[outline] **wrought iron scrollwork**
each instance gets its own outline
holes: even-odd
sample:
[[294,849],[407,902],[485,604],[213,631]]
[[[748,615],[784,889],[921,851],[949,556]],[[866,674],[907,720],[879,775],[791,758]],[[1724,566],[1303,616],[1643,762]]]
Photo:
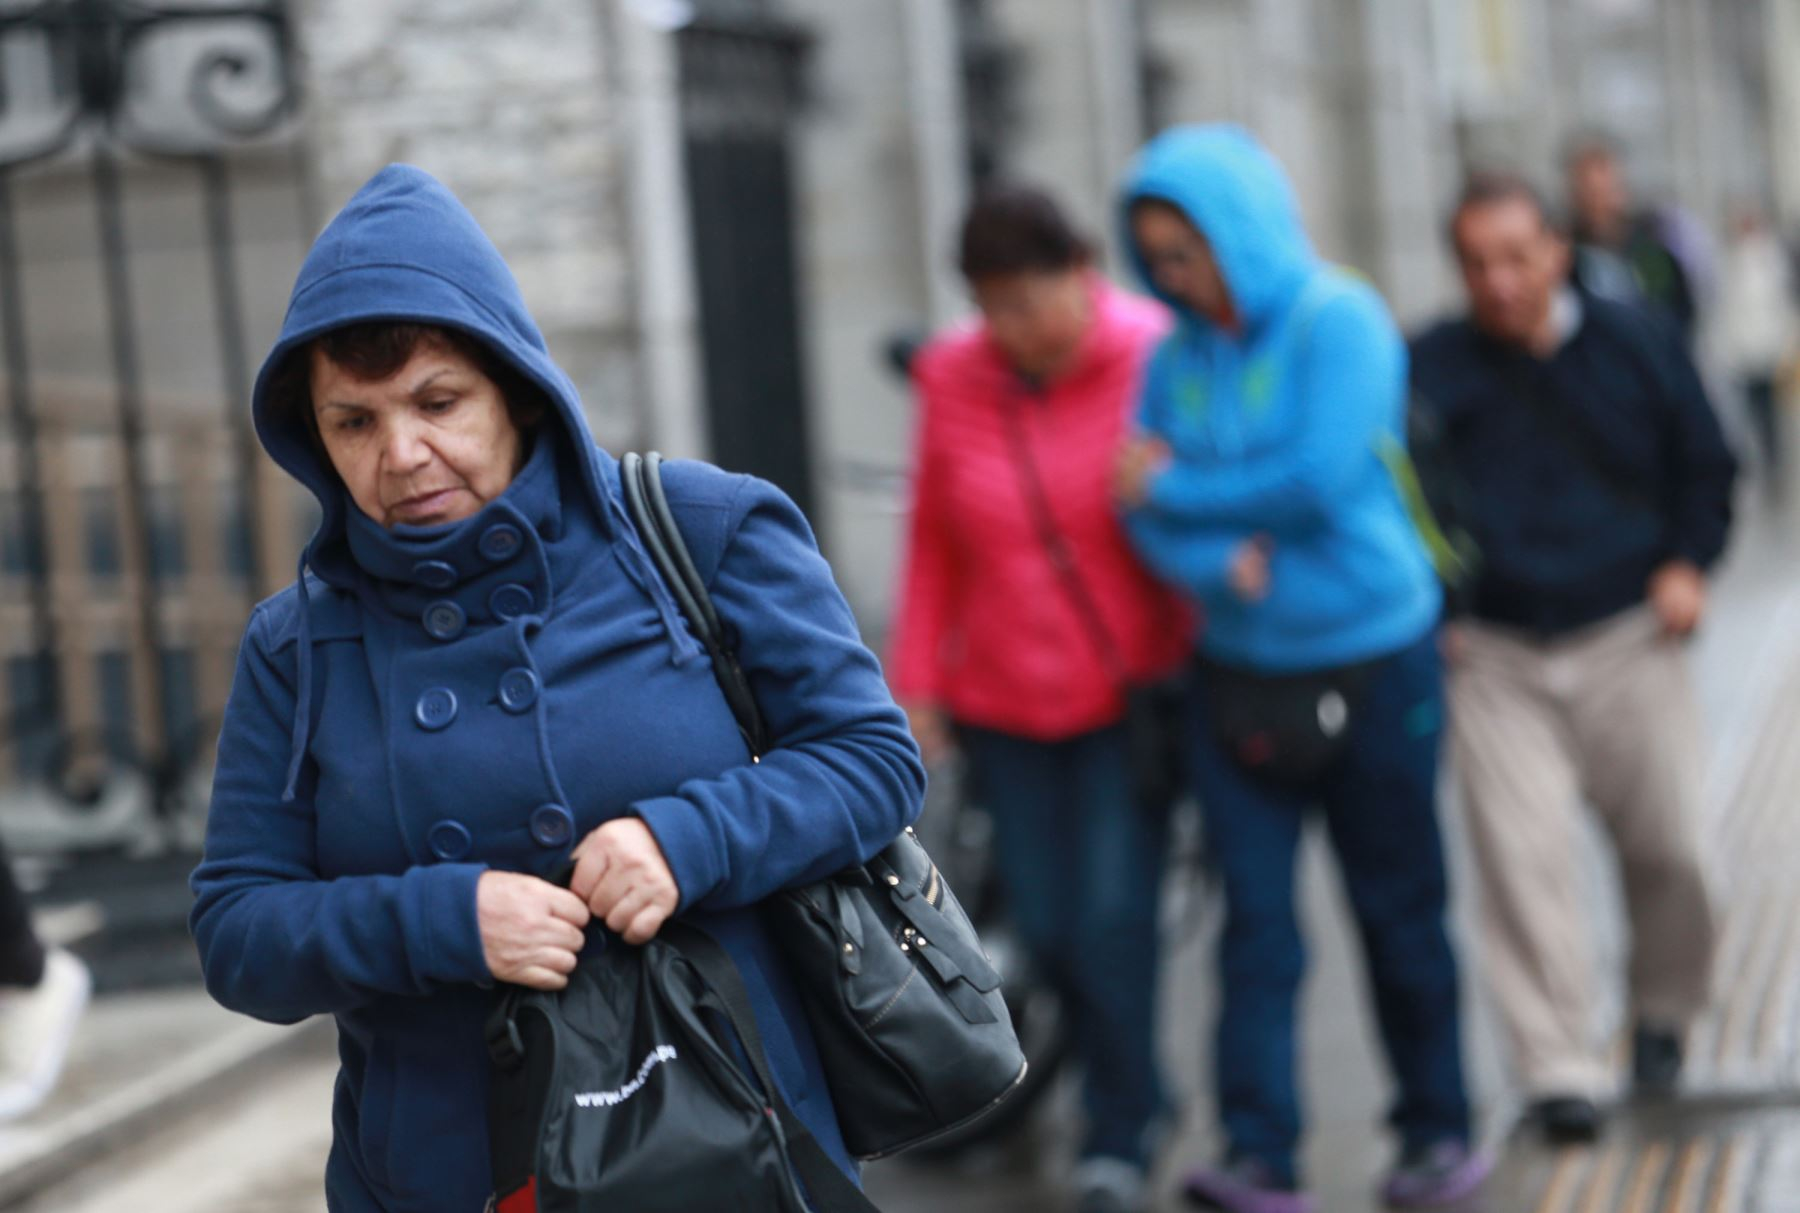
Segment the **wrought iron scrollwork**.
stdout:
[[[56,154],[70,146],[88,123],[103,127],[113,141],[129,149],[155,154],[205,154],[223,143],[258,137],[276,129],[296,108],[298,87],[291,67],[292,35],[285,0],[260,0],[236,4],[154,4],[131,0],[43,0],[0,10],[0,166],[14,166]],[[188,62],[186,86],[165,95],[181,97],[185,111],[144,117],[132,103],[129,86],[136,80],[158,81],[160,50],[172,64],[178,53]],[[18,67],[34,68],[50,93],[36,109],[20,105],[4,79]]]
[[213,49],[197,60],[190,79],[189,97],[197,114],[205,118],[214,129],[237,138],[251,138],[267,133],[279,124],[292,108],[294,98],[291,77],[277,66],[269,75],[279,84],[259,106],[246,106],[236,99],[228,83],[252,78],[258,65],[253,57],[234,51]]

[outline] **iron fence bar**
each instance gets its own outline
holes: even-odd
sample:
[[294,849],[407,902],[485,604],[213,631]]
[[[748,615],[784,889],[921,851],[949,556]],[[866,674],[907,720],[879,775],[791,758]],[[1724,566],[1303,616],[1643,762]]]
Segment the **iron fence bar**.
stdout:
[[[128,542],[135,550],[143,582],[137,601],[137,625],[140,649],[148,656],[142,667],[143,695],[161,717],[166,713],[159,576],[154,539],[140,359],[135,329],[119,167],[114,153],[105,142],[98,142],[93,150],[93,168],[112,352],[117,389],[116,404],[124,450],[123,483],[132,508]],[[172,772],[166,737],[160,721],[150,729],[151,752],[140,756],[153,781],[156,810],[163,814]]]
[[235,438],[239,503],[244,519],[245,549],[253,601],[258,595],[262,553],[261,506],[256,485],[256,469],[261,450],[245,395],[249,386],[247,343],[243,327],[243,310],[229,194],[229,169],[222,156],[210,155],[197,158],[205,197],[209,258],[221,352],[221,368],[229,431]]
[[[0,167],[0,345],[6,361],[6,391],[15,445],[16,481],[33,636],[35,709],[41,723],[59,732],[62,714],[59,641],[50,576],[48,528],[44,511],[38,424],[33,396],[11,170]],[[16,719],[11,734],[16,745],[19,731]]]

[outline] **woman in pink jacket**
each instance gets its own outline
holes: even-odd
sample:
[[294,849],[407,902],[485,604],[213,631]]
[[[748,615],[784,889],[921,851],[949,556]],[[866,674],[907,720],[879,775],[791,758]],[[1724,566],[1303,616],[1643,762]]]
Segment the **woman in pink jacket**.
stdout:
[[1156,923],[1168,806],[1145,803],[1136,790],[1125,721],[1127,689],[1177,668],[1189,649],[1191,627],[1185,609],[1139,565],[1115,515],[1109,471],[1132,414],[1144,364],[1168,325],[1160,308],[1108,285],[1091,267],[1091,251],[1049,198],[1033,190],[1008,187],[976,201],[963,226],[960,263],[982,318],[938,336],[913,366],[922,409],[911,526],[890,676],[929,762],[955,741],[965,753],[976,796],[996,821],[999,866],[1014,921],[1073,1009],[1078,1050],[1085,1061],[1087,1133],[1076,1177],[1082,1213],[1123,1213],[1141,1208],[1155,1130],[1166,1112],[1155,1056]]

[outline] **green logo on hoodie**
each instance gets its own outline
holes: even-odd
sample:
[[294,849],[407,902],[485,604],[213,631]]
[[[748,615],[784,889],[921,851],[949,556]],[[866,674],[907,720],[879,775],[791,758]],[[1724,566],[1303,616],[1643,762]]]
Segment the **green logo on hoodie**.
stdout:
[[1176,385],[1176,403],[1178,411],[1190,421],[1198,421],[1206,412],[1208,407],[1209,383],[1205,377],[1198,375],[1182,375]]
[[1274,359],[1265,353],[1246,368],[1241,381],[1241,392],[1246,414],[1252,417],[1266,412],[1272,403],[1278,376]]

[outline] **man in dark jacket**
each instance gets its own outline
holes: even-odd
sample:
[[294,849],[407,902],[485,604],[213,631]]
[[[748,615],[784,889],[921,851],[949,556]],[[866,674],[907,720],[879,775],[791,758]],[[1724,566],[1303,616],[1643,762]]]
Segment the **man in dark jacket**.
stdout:
[[1619,855],[1634,941],[1630,980],[1638,1087],[1668,1091],[1680,1073],[1682,1032],[1706,1002],[1716,931],[1701,858],[1699,725],[1684,645],[1705,614],[1707,572],[1726,544],[1735,464],[1682,342],[1648,312],[1595,297],[1567,284],[1568,250],[1530,186],[1514,177],[1472,180],[1455,211],[1452,233],[1471,313],[1433,329],[1414,342],[1413,382],[1440,424],[1449,460],[1460,477],[1482,564],[1452,639],[1451,733],[1486,891],[1485,957],[1534,1115],[1555,1140],[1592,1138],[1600,1126],[1596,1102],[1612,1083],[1592,1023],[1594,977],[1582,924],[1588,915],[1578,862],[1579,802],[1590,799]]
[[1704,257],[1693,232],[1694,220],[1675,208],[1634,208],[1619,148],[1604,136],[1588,135],[1573,142],[1565,160],[1575,245],[1574,276],[1581,288],[1600,296],[1649,308],[1677,329],[1691,348],[1700,316]]

